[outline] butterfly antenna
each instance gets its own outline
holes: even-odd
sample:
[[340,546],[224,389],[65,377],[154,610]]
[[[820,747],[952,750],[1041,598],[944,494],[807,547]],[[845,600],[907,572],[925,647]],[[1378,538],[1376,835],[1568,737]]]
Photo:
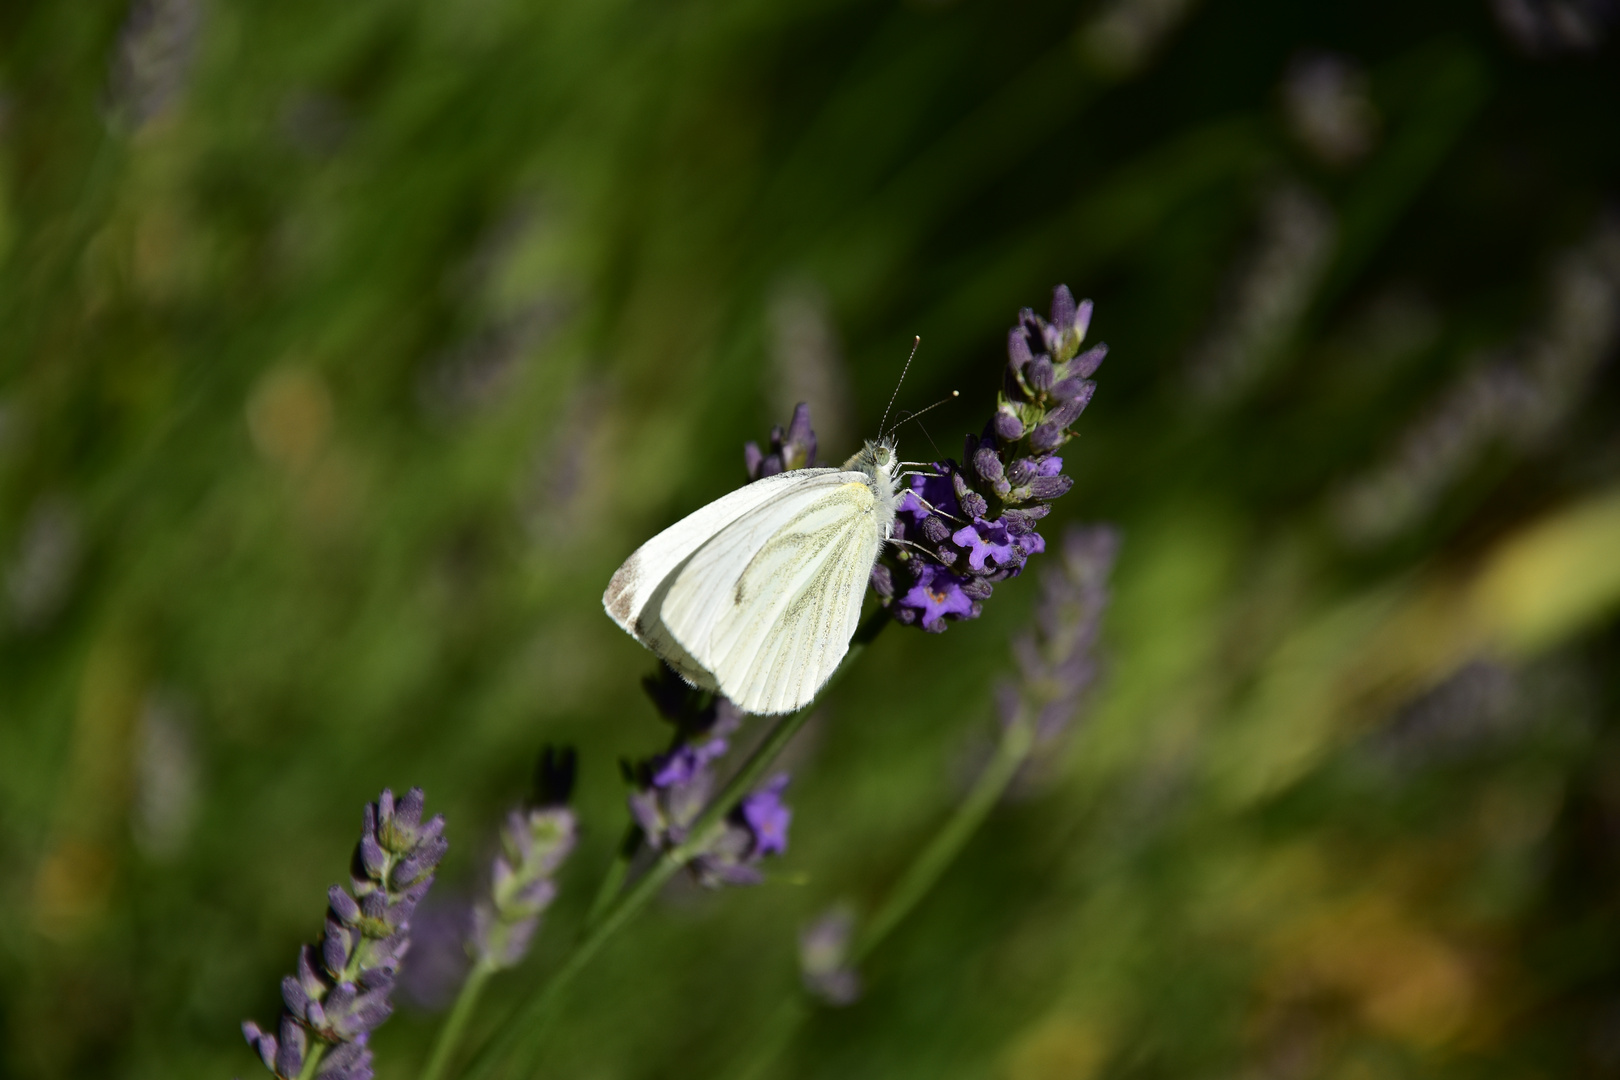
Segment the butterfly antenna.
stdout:
[[927,430],[925,425],[922,425],[919,419],[919,426],[930,443],[933,447],[938,457],[942,458],[945,456],[938,446],[938,445]]
[[879,429],[879,438],[882,438],[888,415],[894,403],[910,365],[920,345],[920,334],[914,337],[913,347],[886,408]]
[[902,424],[915,420],[930,411],[959,397],[959,391],[953,390],[950,395],[920,410],[908,414],[903,419],[897,420],[896,429]]

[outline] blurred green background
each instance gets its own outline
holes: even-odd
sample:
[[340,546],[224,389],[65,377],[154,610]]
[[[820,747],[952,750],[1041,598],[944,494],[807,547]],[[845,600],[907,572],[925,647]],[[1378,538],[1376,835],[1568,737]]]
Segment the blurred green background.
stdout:
[[[277,987],[345,869],[363,804],[383,787],[424,786],[453,842],[436,894],[470,896],[542,741],[578,743],[585,836],[534,959],[495,984],[486,1027],[552,964],[576,927],[625,819],[617,759],[656,751],[667,735],[636,685],[652,660],[600,613],[601,588],[637,542],[742,480],[741,447],[810,399],[826,458],[839,459],[875,427],[914,333],[924,341],[901,403],[963,396],[902,433],[908,456],[955,453],[989,413],[1010,321],[1061,281],[1098,303],[1092,334],[1114,347],[1066,465],[1078,483],[1052,520],[1115,521],[1125,532],[1101,682],[1065,751],[1043,759],[907,926],[871,961],[861,1002],[817,1015],[771,1070],[782,1077],[1198,1078],[1614,1075],[1620,1068],[1620,423],[1619,68],[1607,0],[937,2],[508,0],[239,3],[235,0],[11,0],[0,11],[0,1073],[11,1078],[262,1076],[237,1024],[276,1017]],[[962,793],[993,732],[991,694],[1037,591],[1034,575],[1000,586],[983,619],[934,636],[891,627],[836,689],[793,750],[793,847],[767,885],[715,894],[677,887],[589,970],[548,1045],[544,1075],[589,1078],[726,1076],[756,1049],[763,1020],[796,986],[797,928],[834,902],[872,904]],[[380,1077],[414,1077],[439,1017],[409,1000],[376,1039]]]

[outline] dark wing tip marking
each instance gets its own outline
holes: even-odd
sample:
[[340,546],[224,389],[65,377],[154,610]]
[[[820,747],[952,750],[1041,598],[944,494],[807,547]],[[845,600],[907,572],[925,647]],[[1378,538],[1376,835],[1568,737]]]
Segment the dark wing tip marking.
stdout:
[[608,613],[622,625],[628,625],[632,612],[633,591],[632,583],[637,575],[639,552],[632,554],[613,576],[604,595],[604,605]]

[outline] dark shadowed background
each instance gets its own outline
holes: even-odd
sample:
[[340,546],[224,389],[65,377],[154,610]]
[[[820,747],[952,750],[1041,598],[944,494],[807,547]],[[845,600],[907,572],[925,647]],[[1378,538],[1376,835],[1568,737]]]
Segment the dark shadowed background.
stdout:
[[[421,785],[450,823],[439,900],[470,895],[543,741],[577,743],[584,835],[534,958],[493,985],[485,1025],[552,966],[578,924],[625,819],[618,759],[659,750],[667,735],[637,687],[652,659],[602,615],[598,597],[615,565],[655,530],[742,482],[742,448],[808,398],[827,459],[873,433],[914,334],[924,341],[901,403],[963,395],[900,433],[907,457],[955,454],[992,408],[1007,326],[1061,281],[1098,302],[1091,334],[1113,346],[1065,467],[1078,483],[1055,518],[1118,523],[1124,533],[1101,681],[1063,752],[1046,754],[911,921],[867,965],[861,1001],[816,1015],[770,1071],[782,1077],[1210,1078],[1603,1076],[1620,1069],[1620,425],[1619,6],[1607,0],[1095,0],[1084,2],[313,0],[12,0],[0,22],[0,1076],[161,1078],[263,1075],[237,1024],[274,1019],[278,990],[380,787]],[[833,903],[870,904],[958,799],[992,738],[994,688],[1036,594],[1033,574],[999,587],[983,618],[936,636],[894,626],[866,652],[792,751],[793,846],[764,886],[712,894],[683,883],[614,943],[578,986],[545,1052],[546,1077],[726,1077],[756,1051],[765,1019],[796,986],[797,929]],[[414,1077],[437,1022],[431,984],[377,1035],[380,1077]]]

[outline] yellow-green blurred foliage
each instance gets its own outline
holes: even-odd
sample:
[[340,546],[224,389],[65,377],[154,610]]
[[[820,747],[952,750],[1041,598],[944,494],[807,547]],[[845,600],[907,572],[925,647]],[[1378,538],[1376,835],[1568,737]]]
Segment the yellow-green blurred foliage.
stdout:
[[[1620,388],[1612,358],[1620,332],[1619,67],[1600,0],[819,2],[15,0],[0,18],[0,1077],[253,1076],[239,1021],[274,1019],[279,978],[319,929],[324,888],[343,876],[363,803],[384,787],[424,786],[453,843],[436,894],[469,896],[543,741],[579,745],[584,836],[534,958],[492,988],[480,1034],[541,977],[576,930],[625,818],[616,760],[658,750],[666,734],[637,689],[652,660],[600,613],[605,579],[641,538],[741,481],[741,448],[807,397],[832,460],[875,426],[914,333],[924,341],[901,404],[962,397],[900,433],[908,458],[955,454],[992,407],[1006,326],[1061,280],[1098,303],[1093,333],[1114,348],[1065,465],[1078,484],[1050,521],[1113,520],[1124,530],[1102,680],[1063,751],[1041,762],[909,922],[870,962],[860,1003],[817,1014],[770,1070],[784,1077],[1170,1078],[1611,1075],[1620,1065],[1620,635]],[[1001,585],[982,619],[934,636],[891,627],[837,687],[792,752],[793,847],[770,884],[713,895],[676,887],[586,973],[547,1045],[544,1076],[605,1078],[723,1076],[755,1057],[778,1002],[796,992],[796,930],[835,901],[871,905],[961,795],[989,740],[992,689],[1035,594],[1034,575]],[[374,1041],[383,1078],[415,1076],[439,1016],[409,1001]]]

